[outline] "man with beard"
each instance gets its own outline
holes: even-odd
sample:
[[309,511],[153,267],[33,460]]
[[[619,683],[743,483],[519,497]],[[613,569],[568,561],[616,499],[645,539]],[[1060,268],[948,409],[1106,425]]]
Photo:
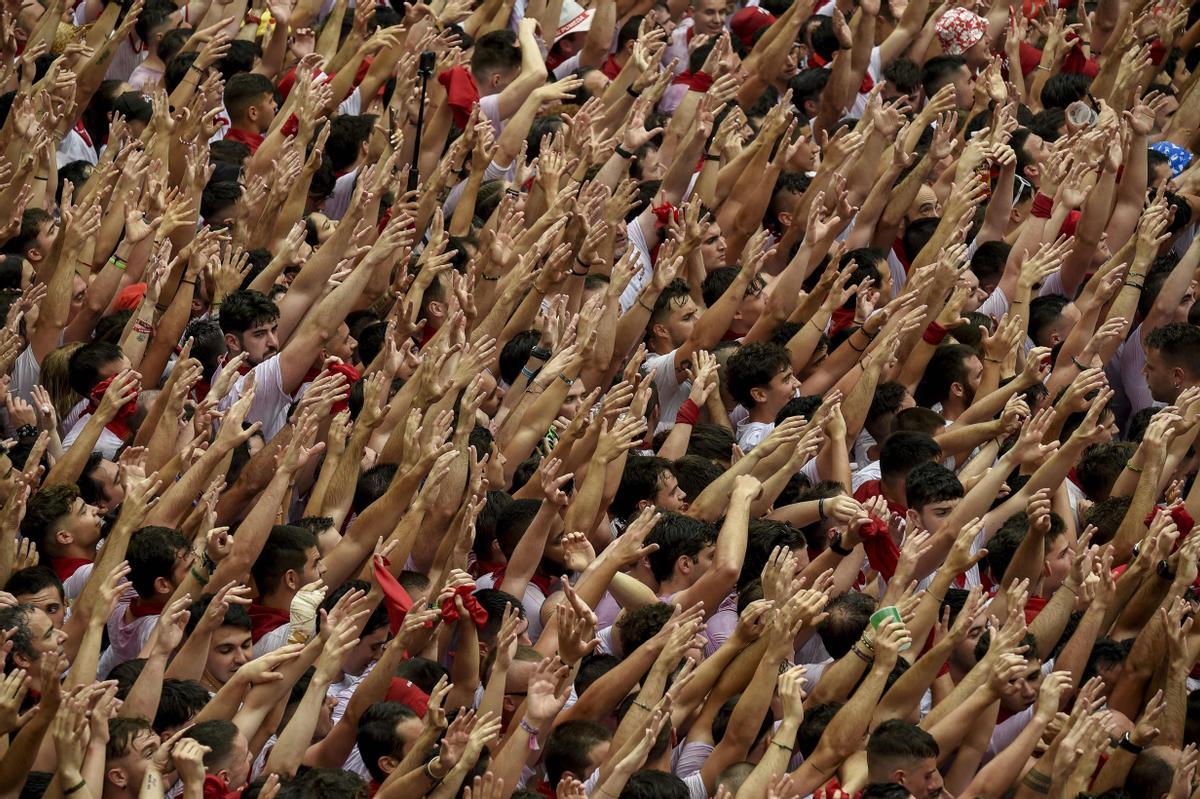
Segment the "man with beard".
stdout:
[[915,392],[917,402],[938,412],[948,421],[952,422],[962,415],[973,402],[983,373],[983,362],[975,350],[963,344],[943,344],[937,348],[929,362],[924,375]]

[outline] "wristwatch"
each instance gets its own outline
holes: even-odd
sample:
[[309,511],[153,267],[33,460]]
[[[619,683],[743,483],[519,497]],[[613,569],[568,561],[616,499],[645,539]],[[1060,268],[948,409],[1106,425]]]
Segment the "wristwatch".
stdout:
[[852,549],[842,546],[842,532],[836,531],[830,537],[829,548],[838,555],[845,557],[852,554]]
[[1159,577],[1166,580],[1173,580],[1175,577],[1175,572],[1172,571],[1168,560],[1164,559],[1157,564],[1157,572]]
[[1117,746],[1122,749],[1135,755],[1139,755],[1143,751],[1145,747],[1134,744],[1131,739],[1131,734],[1127,731],[1121,739],[1117,742]]

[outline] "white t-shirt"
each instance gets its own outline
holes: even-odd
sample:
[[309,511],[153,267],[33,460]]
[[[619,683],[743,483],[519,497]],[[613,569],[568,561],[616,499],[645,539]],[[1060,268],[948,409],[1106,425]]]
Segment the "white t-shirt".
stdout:
[[[294,400],[283,389],[279,358],[277,354],[254,367],[255,381],[255,392],[254,401],[246,418],[246,423],[262,422],[262,432],[264,439],[268,441],[283,428],[287,421],[287,411]],[[243,374],[235,381],[231,390],[221,401],[217,407],[223,412],[233,405],[241,395],[246,378]]]
[[[125,442],[118,436],[105,427],[101,432],[93,451],[102,453],[107,460],[116,460],[117,452]],[[91,413],[85,413],[79,417],[62,442],[64,450],[70,449],[91,417]]]
[[[531,580],[526,586],[522,599],[522,604],[528,624],[528,634],[531,640],[536,641],[541,634],[543,627],[541,619],[541,608],[547,598]],[[498,588],[495,574],[485,574],[476,581],[477,590],[487,588]]]
[[675,355],[677,349],[662,355],[654,355],[647,358],[643,367],[643,373],[648,373],[653,368],[655,383],[658,391],[660,411],[659,422],[655,433],[673,428],[679,408],[687,398],[691,389],[691,380],[679,381],[675,364]]

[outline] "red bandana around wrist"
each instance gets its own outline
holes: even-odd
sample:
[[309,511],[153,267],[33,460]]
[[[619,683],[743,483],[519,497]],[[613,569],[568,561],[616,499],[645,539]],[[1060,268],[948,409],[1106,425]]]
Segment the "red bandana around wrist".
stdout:
[[[139,392],[135,392],[134,396],[118,410],[113,420],[106,424],[105,427],[124,441],[128,439],[131,433],[129,420],[137,410],[137,397]],[[110,377],[97,384],[90,393],[86,412],[94,415],[98,410],[103,396],[111,384],[114,378]]]

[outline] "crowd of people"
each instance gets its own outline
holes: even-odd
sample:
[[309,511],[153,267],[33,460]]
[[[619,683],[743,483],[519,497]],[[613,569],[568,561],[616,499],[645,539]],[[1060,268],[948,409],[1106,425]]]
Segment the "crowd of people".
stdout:
[[0,28],[0,799],[584,799],[999,799],[1200,798],[1200,457],[1200,5],[1168,0],[506,0],[3,0]]

